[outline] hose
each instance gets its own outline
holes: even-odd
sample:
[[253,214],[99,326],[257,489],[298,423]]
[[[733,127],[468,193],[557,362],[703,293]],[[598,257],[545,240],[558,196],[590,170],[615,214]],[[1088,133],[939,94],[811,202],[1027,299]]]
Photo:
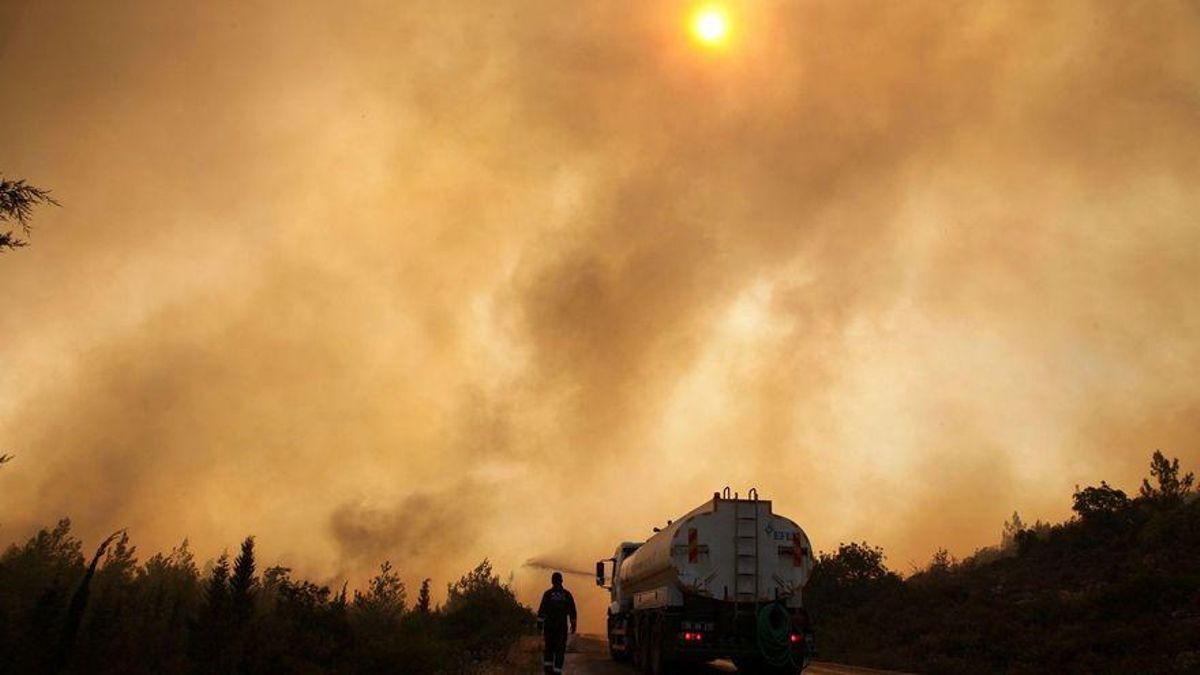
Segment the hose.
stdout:
[[791,643],[792,623],[790,615],[779,603],[773,602],[762,607],[757,614],[757,643],[760,654],[767,664],[774,667],[797,666],[793,653]]

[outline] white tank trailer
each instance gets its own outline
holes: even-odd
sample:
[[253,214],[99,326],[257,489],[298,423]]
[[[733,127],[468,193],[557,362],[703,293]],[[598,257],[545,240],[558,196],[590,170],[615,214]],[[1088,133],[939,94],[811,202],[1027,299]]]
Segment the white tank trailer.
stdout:
[[813,638],[807,613],[803,607],[802,591],[815,563],[809,538],[794,521],[774,513],[770,501],[759,499],[755,489],[743,500],[726,488],[699,507],[674,520],[644,542],[625,542],[618,546],[613,557],[596,562],[596,584],[610,590],[612,601],[608,610],[608,634],[611,656],[617,660],[633,660],[645,673],[658,674],[674,665],[731,658],[741,672],[780,674],[801,672],[813,651]]

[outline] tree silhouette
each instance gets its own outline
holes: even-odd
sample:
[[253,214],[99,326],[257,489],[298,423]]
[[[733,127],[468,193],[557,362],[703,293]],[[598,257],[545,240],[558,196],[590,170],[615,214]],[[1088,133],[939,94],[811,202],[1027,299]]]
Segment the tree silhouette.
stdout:
[[864,542],[858,543],[841,543],[836,551],[831,553],[823,552],[817,555],[810,580],[804,590],[805,603],[815,607],[830,606],[848,606],[874,596],[900,583],[900,576],[886,567],[883,549]]
[[149,558],[137,571],[134,581],[123,599],[138,618],[138,629],[133,636],[121,627],[122,621],[115,621],[128,645],[128,651],[110,660],[117,663],[145,662],[151,672],[182,672],[187,670],[187,651],[189,634],[202,599],[203,588],[189,543],[186,539],[167,554],[157,553]]
[[1140,496],[1148,500],[1170,504],[1179,502],[1190,492],[1194,481],[1194,474],[1190,472],[1181,478],[1178,458],[1168,461],[1160,450],[1156,450],[1153,454],[1151,462],[1151,476],[1157,481],[1157,487],[1151,485],[1148,479],[1144,479],[1140,491]]
[[196,620],[191,643],[192,658],[198,662],[208,664],[209,668],[203,668],[204,672],[219,672],[226,666],[228,659],[228,639],[230,628],[230,595],[229,591],[230,563],[228,553],[223,552],[214,565],[204,589],[204,598]]
[[1000,545],[1001,551],[1008,552],[1015,548],[1018,536],[1025,528],[1025,525],[1017,511],[1014,511],[1010,520],[1005,521],[1002,532]]
[[934,554],[931,559],[928,570],[936,574],[948,572],[957,564],[957,560],[944,548],[939,548]]
[[419,590],[417,602],[415,607],[415,611],[427,616],[432,612],[431,597],[431,579],[425,578],[422,582]]
[[893,575],[884,564],[885,556],[882,548],[870,545],[865,542],[859,543],[852,542],[848,544],[842,543],[834,554],[822,553],[817,558],[824,574],[840,583],[849,584],[878,581]]
[[248,621],[253,612],[253,602],[258,583],[255,573],[256,566],[253,536],[248,536],[242,543],[240,552],[234,562],[233,571],[229,581],[229,600],[233,618],[238,625],[243,625]]
[[501,581],[495,573],[489,560],[485,558],[482,562],[456,582],[448,585],[448,597],[440,613],[444,623],[444,628],[448,634],[465,645],[467,652],[479,659],[494,653],[506,643],[505,636],[518,633],[532,624],[535,618],[531,611],[516,601],[512,588]]
[[393,618],[398,619],[405,611],[407,594],[405,586],[389,561],[385,561],[380,567],[380,572],[368,582],[368,588],[365,593],[355,592],[353,603],[356,609],[379,617],[389,619]]
[[111,535],[100,544],[87,568],[84,576],[72,597],[68,608],[57,654],[59,669],[64,668],[73,655],[76,637],[89,599],[91,583],[96,573],[98,564],[112,542],[121,536],[127,545],[127,540],[124,531],[119,531]]
[[[50,191],[27,184],[24,180],[9,181],[0,177],[0,222],[16,223],[27,238],[31,232],[30,220],[35,205],[43,204],[60,205],[50,195]],[[0,252],[25,246],[28,242],[15,235],[12,231],[0,232]]]
[[216,562],[206,587],[205,596],[205,605],[208,611],[217,614],[223,613],[228,603],[228,583],[230,571],[230,565],[227,553],[222,553]]
[[1073,497],[1073,510],[1082,518],[1094,518],[1112,515],[1125,508],[1131,503],[1123,491],[1113,488],[1105,481],[1101,481],[1100,487],[1090,486],[1081,490],[1077,487]]

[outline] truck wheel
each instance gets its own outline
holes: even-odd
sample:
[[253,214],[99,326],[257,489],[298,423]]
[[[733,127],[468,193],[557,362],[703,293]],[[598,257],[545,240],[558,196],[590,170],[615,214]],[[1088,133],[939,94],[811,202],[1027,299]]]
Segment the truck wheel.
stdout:
[[649,636],[643,621],[638,621],[634,631],[636,638],[632,649],[633,661],[637,670],[642,673],[649,673],[647,667],[649,660]]
[[649,647],[649,655],[647,673],[649,675],[664,675],[664,672],[661,645],[656,638]]
[[624,630],[623,639],[624,644],[621,648],[617,648],[613,639],[613,630],[615,622],[611,616],[609,619],[608,631],[610,656],[612,660],[620,662],[626,662],[631,660],[632,653],[628,623],[622,622]]
[[674,671],[673,665],[664,654],[664,644],[665,638],[663,628],[664,617],[658,615],[650,632],[650,638],[648,648],[648,662],[645,672],[649,675],[671,675]]
[[611,659],[618,662],[626,662],[631,660],[631,651],[628,644],[622,649],[619,649],[613,646],[610,636],[609,650]]
[[659,641],[659,630],[657,630],[656,622],[647,621],[640,621],[638,633],[638,663],[639,671],[644,675],[662,675],[661,648]]
[[637,641],[637,672],[646,675],[653,675],[654,671],[650,669],[650,642],[645,635],[641,635],[641,639]]

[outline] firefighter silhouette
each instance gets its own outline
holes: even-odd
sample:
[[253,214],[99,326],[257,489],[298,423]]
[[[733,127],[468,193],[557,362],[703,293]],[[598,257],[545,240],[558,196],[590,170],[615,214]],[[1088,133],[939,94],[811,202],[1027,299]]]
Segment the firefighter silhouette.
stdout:
[[556,572],[551,576],[552,587],[544,592],[537,614],[539,621],[542,625],[544,641],[544,674],[563,674],[566,646],[568,635],[576,632],[577,615],[573,595],[562,586],[563,579],[560,573]]

